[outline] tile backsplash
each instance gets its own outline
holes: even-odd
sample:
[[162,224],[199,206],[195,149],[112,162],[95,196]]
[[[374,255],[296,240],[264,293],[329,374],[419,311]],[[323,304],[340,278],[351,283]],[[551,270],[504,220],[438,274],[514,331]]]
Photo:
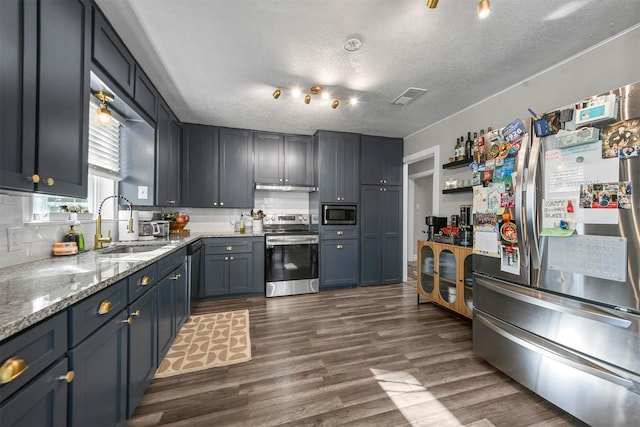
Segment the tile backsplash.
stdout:
[[[62,240],[73,221],[68,220],[41,222],[34,222],[30,220],[32,195],[28,193],[12,193],[0,193],[0,268],[51,257],[53,244]],[[157,211],[167,212],[176,211],[187,213],[191,218],[187,228],[195,232],[217,232],[232,231],[241,214],[248,216],[251,210],[209,208],[158,208]],[[284,213],[307,214],[309,207],[309,193],[291,192],[256,191],[254,198],[254,209],[260,209],[267,213]],[[95,221],[82,219],[80,221],[85,241],[85,247],[89,249],[93,247],[95,231]],[[118,228],[116,220],[103,218],[101,234],[106,235],[109,230],[115,242],[118,238]],[[18,234],[19,250],[9,251],[7,228],[19,227]]]

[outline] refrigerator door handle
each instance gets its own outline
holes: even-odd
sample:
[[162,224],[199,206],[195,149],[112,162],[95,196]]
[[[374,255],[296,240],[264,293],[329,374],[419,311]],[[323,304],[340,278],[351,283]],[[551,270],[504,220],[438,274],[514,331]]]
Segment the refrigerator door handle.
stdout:
[[533,305],[549,309],[563,313],[568,313],[572,315],[626,329],[632,325],[631,321],[617,316],[593,305],[572,300],[572,306],[563,304],[559,301],[549,301],[548,295],[538,291],[526,290],[526,292],[535,293],[535,296],[526,294],[523,292],[515,291],[494,282],[490,282],[478,276],[474,276],[478,284],[510,298],[515,299]]
[[[514,209],[515,217],[517,239],[517,243],[520,254],[520,264],[522,268],[527,268],[529,264],[529,240],[527,234],[527,229],[523,226],[526,222],[525,202],[524,196],[527,192],[526,185],[526,177],[528,174],[526,167],[526,152],[522,152],[518,157],[518,162],[516,171],[511,175],[515,181],[516,192],[515,193],[515,204],[516,208]],[[520,144],[524,147],[528,147],[528,141],[525,140]]]
[[536,200],[538,195],[536,193],[536,185],[538,177],[539,159],[541,148],[541,142],[540,138],[532,138],[531,151],[529,159],[526,189],[526,199],[525,203],[527,236],[530,240],[530,251],[532,267],[535,269],[539,269],[541,265],[541,255],[540,240],[536,228]]
[[540,355],[562,363],[571,367],[606,380],[620,385],[628,389],[635,391],[637,387],[632,380],[625,378],[610,370],[602,366],[594,360],[587,358],[565,348],[548,341],[507,324],[500,325],[496,325],[492,318],[485,314],[480,314],[478,317],[474,316],[474,321],[479,321],[495,333],[507,339]]

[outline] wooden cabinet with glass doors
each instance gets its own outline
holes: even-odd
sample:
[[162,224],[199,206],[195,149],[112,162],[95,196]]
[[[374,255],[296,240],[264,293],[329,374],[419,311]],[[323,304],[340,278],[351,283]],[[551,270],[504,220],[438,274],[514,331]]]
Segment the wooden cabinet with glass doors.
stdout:
[[420,240],[418,244],[418,279],[417,290],[419,303],[421,295],[435,303],[469,318],[472,317],[473,300],[472,285],[472,265],[471,248]]

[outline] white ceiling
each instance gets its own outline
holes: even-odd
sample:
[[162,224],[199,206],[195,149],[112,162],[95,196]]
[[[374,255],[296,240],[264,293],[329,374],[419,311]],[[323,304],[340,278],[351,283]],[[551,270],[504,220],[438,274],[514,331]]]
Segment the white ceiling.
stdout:
[[[614,35],[640,23],[640,0],[492,0],[492,15],[481,22],[476,15],[477,0],[441,0],[436,9],[426,9],[425,0],[97,0],[98,4],[181,121],[288,133],[311,134],[318,129],[336,130],[395,137],[404,137],[531,76]],[[351,106],[345,101],[335,111],[328,102],[315,97],[309,106],[285,91],[278,101],[271,96],[277,86],[308,88],[319,84],[340,97],[359,97],[359,105]],[[429,92],[407,106],[391,105],[391,101],[409,87],[425,88]],[[364,42],[360,51],[349,53],[342,49],[345,41],[355,34]]]

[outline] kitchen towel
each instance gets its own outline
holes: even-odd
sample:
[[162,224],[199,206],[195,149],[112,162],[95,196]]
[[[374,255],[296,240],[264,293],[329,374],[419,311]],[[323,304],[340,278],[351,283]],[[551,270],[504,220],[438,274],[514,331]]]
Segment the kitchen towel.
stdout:
[[190,316],[179,333],[156,373],[155,378],[162,378],[211,368],[239,363],[251,360],[251,345],[249,331],[249,310],[238,310],[238,311],[214,313]]

